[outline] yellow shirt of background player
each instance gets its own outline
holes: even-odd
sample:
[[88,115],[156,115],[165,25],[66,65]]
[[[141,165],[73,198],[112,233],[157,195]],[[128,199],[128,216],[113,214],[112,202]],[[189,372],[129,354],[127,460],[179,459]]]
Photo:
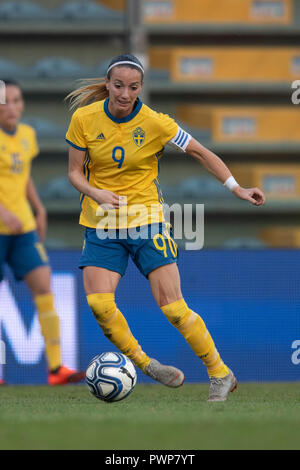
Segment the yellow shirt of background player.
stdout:
[[[24,124],[19,124],[15,132],[9,133],[0,127],[0,203],[11,212],[18,217],[23,224],[23,233],[26,233],[36,228],[35,220],[29,203],[26,194],[26,189],[30,173],[32,159],[39,153],[35,132],[33,128]],[[9,230],[0,219],[0,234],[10,234]]]
[[[111,115],[108,109],[108,99],[77,109],[74,113],[65,139],[77,149],[87,151],[84,166],[84,173],[91,186],[112,191],[118,195],[127,197],[127,206],[115,211],[108,211],[104,213],[97,203],[86,196],[81,195],[81,207],[80,224],[94,228],[105,228],[109,222],[109,228],[119,228],[134,227],[156,222],[163,222],[162,196],[157,178],[159,170],[159,162],[164,146],[176,135],[178,128],[176,122],[167,115],[155,112],[139,100],[131,114],[124,118],[118,119]],[[146,209],[142,208],[134,205],[143,205]]]

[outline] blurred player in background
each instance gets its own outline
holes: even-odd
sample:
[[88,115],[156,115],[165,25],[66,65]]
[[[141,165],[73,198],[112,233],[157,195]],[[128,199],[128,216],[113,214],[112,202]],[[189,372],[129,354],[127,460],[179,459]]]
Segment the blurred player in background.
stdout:
[[[60,327],[59,318],[55,310],[53,293],[51,291],[51,273],[46,252],[42,243],[45,239],[47,227],[47,217],[45,209],[39,198],[30,174],[32,159],[36,157],[39,151],[34,130],[30,126],[19,123],[24,109],[24,102],[20,86],[14,81],[8,80],[4,82],[6,86],[6,104],[0,104],[0,260],[0,292],[4,263],[8,264],[17,280],[24,280],[32,293],[37,310],[42,333],[45,343],[45,349],[48,366],[48,385],[61,385],[70,382],[77,382],[83,379],[84,374],[70,369],[63,365],[61,359],[60,334]],[[31,207],[34,211],[34,216]]]
[[[188,307],[183,297],[180,286],[180,278],[177,266],[177,246],[164,222],[157,178],[158,172],[158,161],[166,144],[171,143],[181,150],[190,154],[238,197],[258,206],[266,202],[263,193],[257,188],[246,189],[239,186],[222,160],[204,147],[181,128],[168,115],[157,113],[142,103],[138,97],[143,84],[144,71],[140,60],[129,54],[113,58],[107,71],[106,79],[88,83],[66,97],[71,99],[72,107],[79,106],[73,115],[66,137],[70,145],[69,156],[69,177],[72,184],[81,194],[81,210],[80,223],[86,227],[84,246],[79,266],[83,269],[83,280],[88,303],[103,332],[121,352],[128,356],[145,374],[167,386],[176,387],[182,385],[184,378],[183,372],[172,366],[166,366],[147,356],[133,336],[125,319],[115,304],[115,291],[120,279],[125,273],[129,254],[141,272],[149,281],[156,302],[171,324],[175,326],[184,337],[195,353],[205,364],[210,380],[209,401],[225,401],[230,392],[236,388],[237,382],[232,371],[225,365],[220,356],[202,318]],[[115,209],[117,224],[116,239],[110,239],[105,224],[109,222],[109,214],[115,211],[101,211],[100,207]],[[141,232],[152,236],[136,239],[130,237],[130,228],[139,226]],[[121,215],[125,210],[127,214],[125,229],[128,238],[122,240],[121,229],[125,227]],[[138,218],[136,212],[130,217],[130,210],[136,204],[143,205]]]

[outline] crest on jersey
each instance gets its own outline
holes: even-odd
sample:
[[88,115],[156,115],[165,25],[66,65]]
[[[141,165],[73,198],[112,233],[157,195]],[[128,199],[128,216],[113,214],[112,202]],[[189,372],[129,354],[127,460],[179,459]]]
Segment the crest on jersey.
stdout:
[[144,143],[145,139],[145,132],[141,127],[137,127],[133,132],[133,139],[136,145],[139,147]]

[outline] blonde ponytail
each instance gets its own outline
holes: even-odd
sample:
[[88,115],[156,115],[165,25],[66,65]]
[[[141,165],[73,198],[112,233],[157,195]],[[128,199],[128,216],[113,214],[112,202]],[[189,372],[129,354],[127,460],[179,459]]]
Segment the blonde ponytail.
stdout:
[[66,96],[65,100],[70,102],[70,110],[74,110],[75,108],[84,106],[93,102],[100,101],[108,97],[109,95],[107,88],[106,90],[105,79],[103,78],[92,78],[90,79],[86,79],[80,80],[81,86],[77,89],[73,91]]

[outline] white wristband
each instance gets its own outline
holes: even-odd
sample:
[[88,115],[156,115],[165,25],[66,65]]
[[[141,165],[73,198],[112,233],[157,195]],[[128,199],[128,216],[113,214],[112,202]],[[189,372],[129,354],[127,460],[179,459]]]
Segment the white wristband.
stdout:
[[238,185],[239,187],[239,185],[233,176],[231,176],[224,182],[224,186],[225,186],[231,191],[233,191]]

